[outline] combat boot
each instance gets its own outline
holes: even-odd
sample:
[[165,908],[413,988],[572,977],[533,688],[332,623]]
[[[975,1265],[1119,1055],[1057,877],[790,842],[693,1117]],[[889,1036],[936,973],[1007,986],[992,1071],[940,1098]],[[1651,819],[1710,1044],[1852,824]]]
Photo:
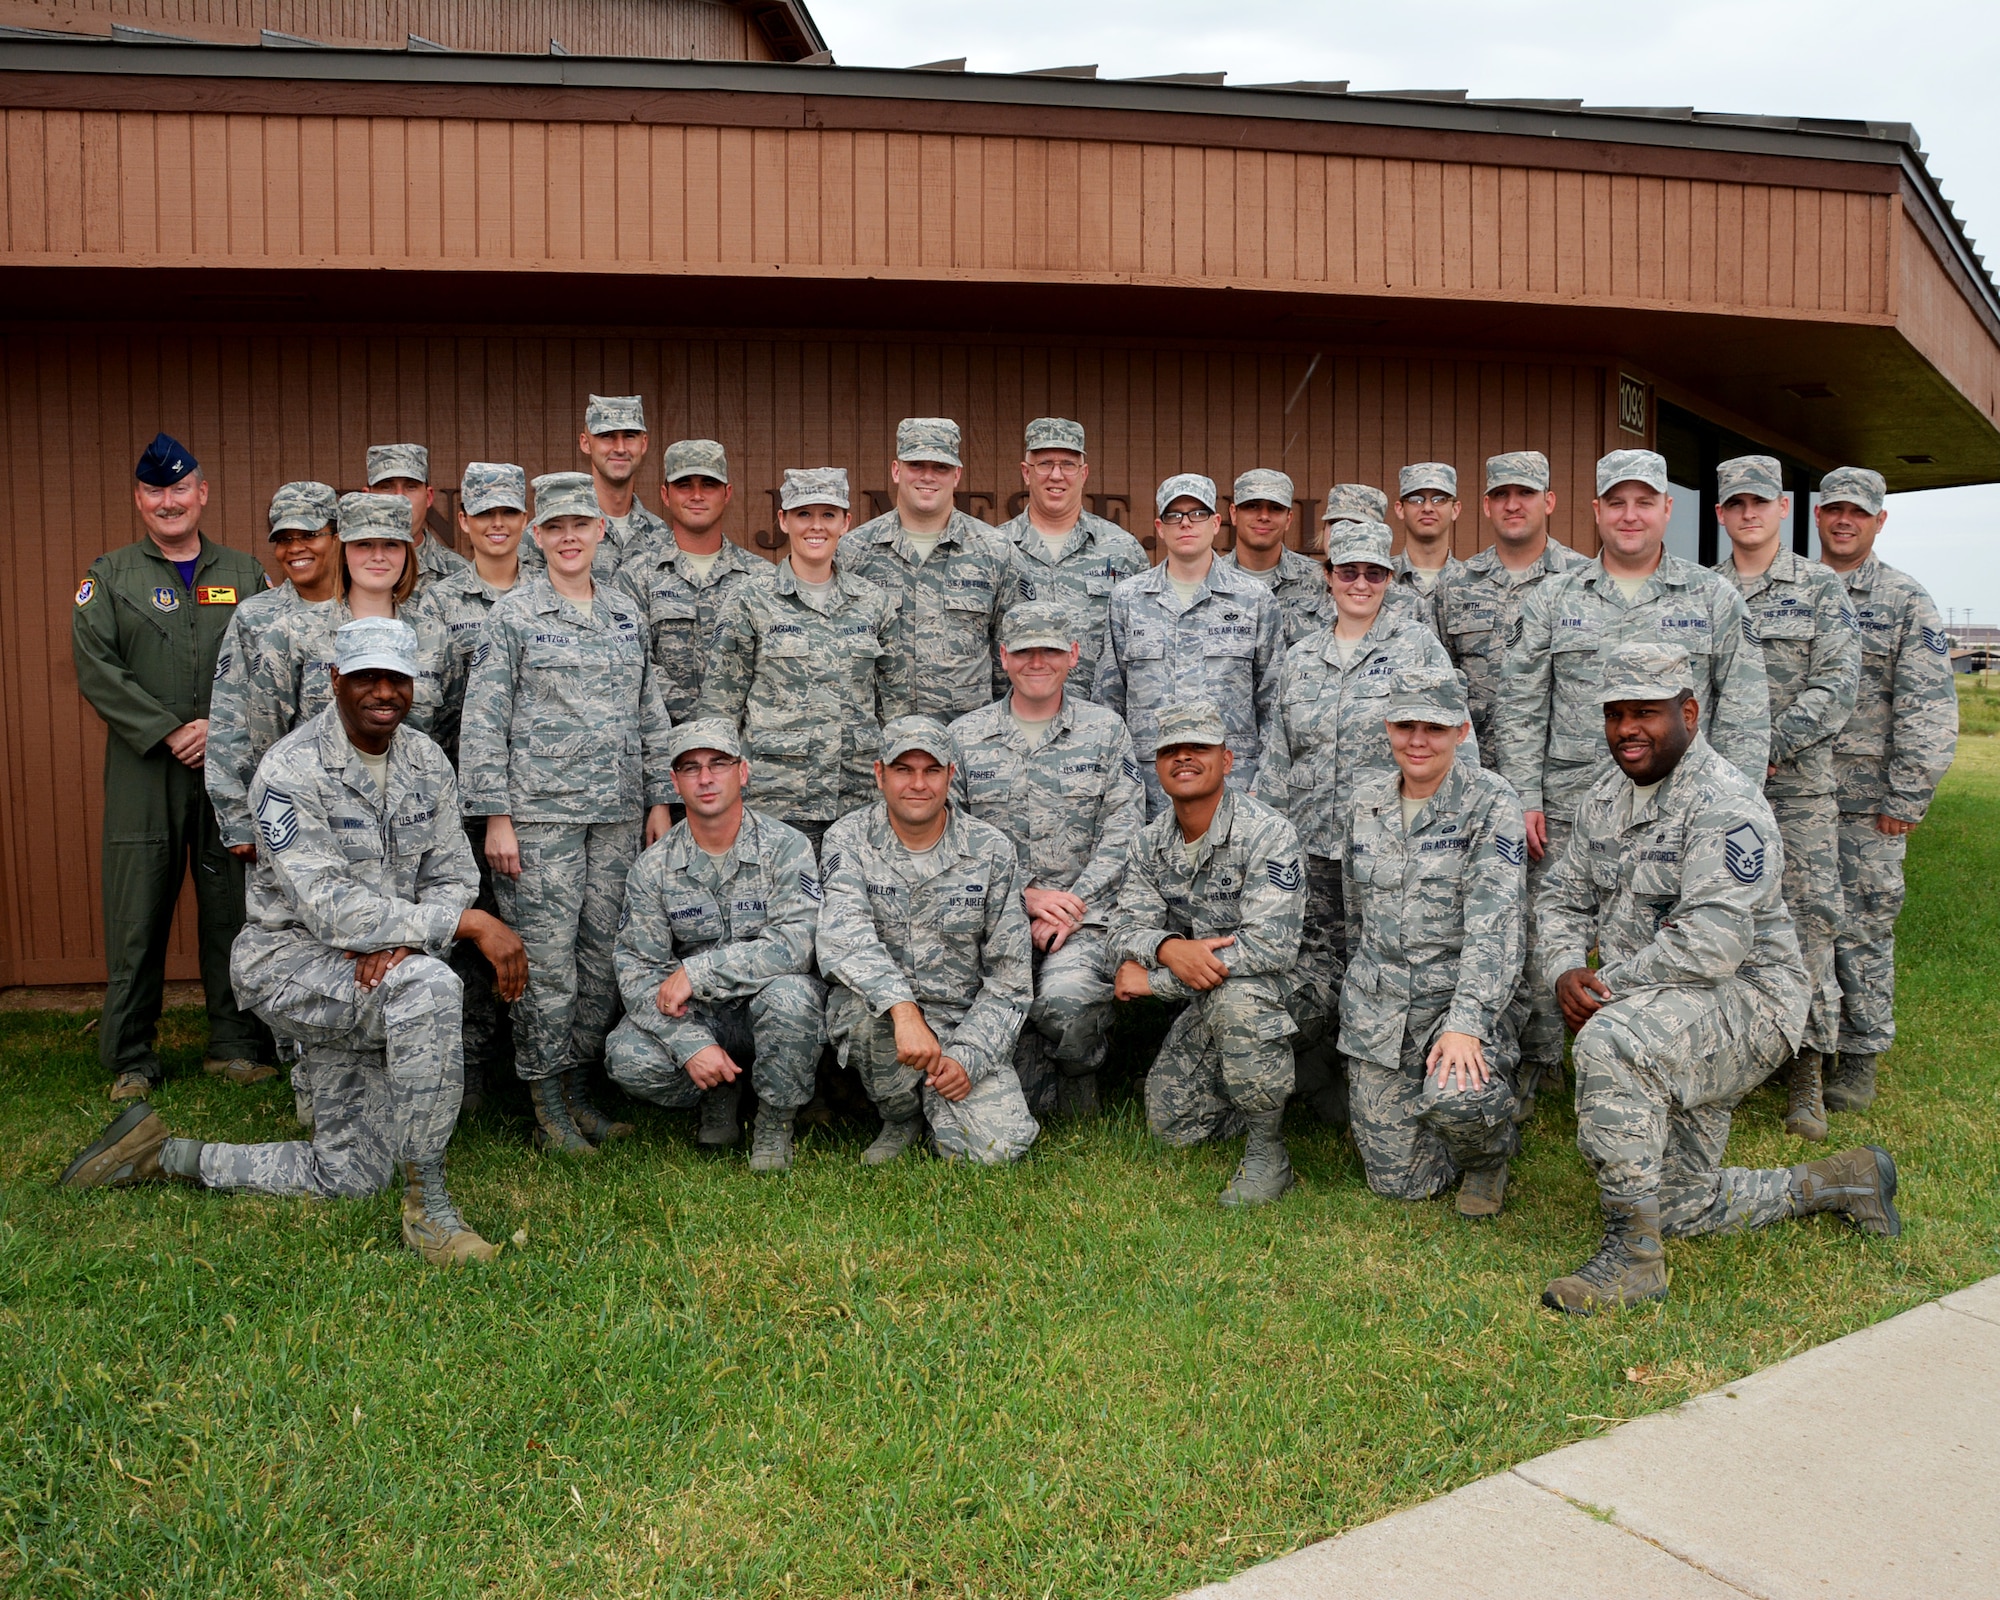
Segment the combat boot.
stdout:
[[732,1080],[703,1091],[700,1099],[697,1139],[701,1147],[713,1149],[733,1148],[740,1143],[742,1132],[739,1118],[740,1084]]
[[238,1085],[250,1085],[269,1080],[277,1075],[277,1069],[271,1065],[241,1058],[205,1058],[202,1068],[207,1075],[220,1078]]
[[1868,1145],[1790,1168],[1790,1190],[1796,1215],[1831,1212],[1843,1215],[1860,1231],[1877,1236],[1896,1237],[1903,1228],[1893,1200],[1898,1188],[1898,1174],[1892,1157],[1880,1146]]
[[754,1122],[752,1150],[748,1162],[749,1171],[758,1172],[787,1172],[793,1164],[793,1130],[795,1114],[792,1110],[783,1110],[760,1102]]
[[1092,1120],[1101,1115],[1096,1072],[1074,1075],[1058,1072],[1056,1086],[1056,1113],[1059,1118],[1074,1120]]
[[1810,1141],[1824,1141],[1828,1135],[1827,1113],[1822,1091],[1822,1057],[1817,1050],[1801,1048],[1791,1062],[1788,1080],[1788,1104],[1783,1123],[1788,1134]]
[[173,1138],[149,1101],[139,1100],[115,1117],[103,1133],[68,1165],[57,1182],[71,1188],[118,1187],[173,1181],[199,1183],[199,1160],[203,1145],[201,1141]]
[[442,1155],[427,1161],[410,1161],[403,1163],[406,1185],[402,1203],[401,1232],[404,1244],[433,1266],[458,1266],[469,1262],[488,1263],[498,1256],[503,1246],[489,1242],[468,1227],[450,1197],[445,1183],[444,1160]]
[[1220,1196],[1220,1204],[1230,1207],[1253,1206],[1271,1203],[1282,1197],[1294,1184],[1295,1178],[1281,1130],[1283,1113],[1279,1111],[1245,1115],[1248,1128],[1244,1152],[1235,1175]]
[[156,1086],[155,1082],[142,1071],[134,1068],[119,1073],[108,1091],[108,1097],[114,1104],[146,1099]]
[[1823,1098],[1825,1109],[1831,1112],[1856,1112],[1868,1109],[1876,1097],[1877,1058],[1874,1054],[1840,1051],[1830,1069],[1825,1072]]
[[561,1091],[572,1121],[578,1130],[593,1146],[630,1138],[636,1130],[633,1124],[613,1119],[593,1104],[588,1095],[589,1068],[578,1067],[560,1074]]
[[573,1119],[559,1077],[549,1077],[530,1081],[529,1087],[537,1125],[534,1142],[536,1148],[565,1155],[586,1156],[593,1154],[596,1148],[581,1132]]
[[860,1157],[863,1164],[873,1166],[883,1165],[894,1161],[922,1137],[925,1130],[925,1120],[920,1109],[906,1118],[896,1119],[885,1118],[882,1128],[875,1139]]
[[1501,1213],[1509,1177],[1509,1167],[1504,1162],[1494,1167],[1465,1172],[1456,1200],[1456,1210],[1460,1216],[1476,1219],[1490,1218]]
[[1543,1305],[1573,1315],[1585,1315],[1665,1298],[1669,1287],[1660,1232],[1657,1196],[1649,1196],[1641,1200],[1600,1199],[1606,1228],[1598,1252],[1574,1273],[1549,1283],[1542,1296]]
[[459,1112],[462,1117],[475,1114],[483,1108],[486,1090],[485,1078],[482,1069],[468,1065],[464,1068],[460,1107]]

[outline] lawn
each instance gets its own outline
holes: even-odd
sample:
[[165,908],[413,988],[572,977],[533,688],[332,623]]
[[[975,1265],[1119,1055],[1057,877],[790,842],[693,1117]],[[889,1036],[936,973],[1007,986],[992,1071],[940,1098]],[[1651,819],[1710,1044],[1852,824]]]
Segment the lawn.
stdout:
[[[1544,1100],[1499,1222],[1474,1229],[1440,1203],[1414,1207],[1370,1197],[1339,1135],[1294,1128],[1301,1188],[1274,1209],[1234,1216],[1214,1205],[1236,1152],[1166,1153],[1151,1146],[1129,1085],[1102,1126],[1052,1130],[1020,1169],[994,1174],[911,1160],[867,1174],[855,1164],[869,1127],[814,1131],[792,1176],[769,1182],[693,1151],[688,1118],[641,1113],[641,1138],[581,1168],[529,1154],[518,1125],[483,1119],[455,1140],[456,1192],[476,1226],[526,1240],[486,1272],[438,1274],[399,1248],[391,1200],[314,1206],[189,1192],[58,1193],[49,1180],[108,1115],[84,1017],[0,1016],[0,1586],[31,1595],[1164,1595],[1312,1541],[1705,1389],[2000,1270],[2000,1067],[1991,956],[2000,926],[2000,740],[1970,739],[1912,853],[1899,1044],[1874,1114],[1836,1119],[1836,1143],[1884,1142],[1902,1162],[1905,1237],[1868,1243],[1825,1217],[1743,1238],[1671,1244],[1672,1298],[1622,1317],[1570,1322],[1538,1308],[1539,1288],[1594,1247],[1596,1210],[1565,1106]],[[284,1136],[290,1101],[281,1086],[236,1090],[199,1076],[199,1016],[176,1013],[163,1109],[173,1127],[233,1138]],[[1730,1159],[1759,1166],[1807,1158],[1766,1090],[1740,1112]]]

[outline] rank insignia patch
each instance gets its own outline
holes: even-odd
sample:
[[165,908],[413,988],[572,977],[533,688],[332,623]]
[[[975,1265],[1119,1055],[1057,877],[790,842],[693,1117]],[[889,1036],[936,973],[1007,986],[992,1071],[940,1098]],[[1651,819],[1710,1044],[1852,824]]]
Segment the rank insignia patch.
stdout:
[[1743,884],[1753,884],[1761,880],[1765,867],[1765,846],[1760,834],[1751,824],[1744,822],[1724,835],[1725,864],[1732,875]]

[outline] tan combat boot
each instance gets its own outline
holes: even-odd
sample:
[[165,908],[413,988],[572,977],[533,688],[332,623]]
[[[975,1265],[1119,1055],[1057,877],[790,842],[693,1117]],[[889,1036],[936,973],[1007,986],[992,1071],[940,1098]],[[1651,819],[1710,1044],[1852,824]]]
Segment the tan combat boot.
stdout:
[[198,1140],[174,1138],[149,1102],[141,1100],[122,1111],[98,1138],[70,1163],[57,1182],[62,1186],[75,1188],[118,1187],[173,1181],[199,1183],[199,1158],[204,1145]]
[[710,1149],[734,1148],[742,1140],[739,1113],[741,1087],[738,1081],[728,1081],[702,1092],[699,1104],[697,1139],[699,1146]]
[[1788,1134],[1814,1142],[1824,1141],[1828,1135],[1827,1111],[1822,1096],[1822,1059],[1818,1050],[1800,1049],[1791,1062],[1788,1079],[1788,1104],[1783,1123]]
[[1606,1228],[1598,1252],[1574,1273],[1549,1283],[1542,1296],[1543,1305],[1573,1315],[1588,1315],[1667,1297],[1668,1278],[1660,1232],[1657,1196],[1649,1196],[1641,1200],[1600,1199]]
[[636,1131],[634,1125],[614,1119],[597,1107],[590,1099],[588,1093],[589,1069],[573,1068],[560,1075],[562,1093],[572,1121],[581,1135],[594,1146],[631,1138]]
[[467,1226],[446,1190],[443,1156],[428,1161],[403,1163],[406,1183],[402,1204],[401,1230],[403,1242],[431,1265],[447,1267],[494,1261],[504,1247],[488,1241]]
[[574,1121],[559,1076],[529,1081],[529,1086],[537,1126],[534,1136],[535,1148],[564,1155],[587,1156],[594,1154],[596,1148],[583,1134]]
[[753,1172],[780,1172],[789,1170],[794,1162],[793,1135],[795,1113],[791,1110],[782,1110],[760,1101],[754,1124],[752,1150],[748,1160],[748,1169]]
[[1248,1128],[1244,1154],[1234,1177],[1218,1199],[1226,1207],[1256,1206],[1278,1201],[1296,1182],[1282,1134],[1283,1111],[1245,1115]]
[[242,1058],[205,1058],[202,1068],[206,1074],[239,1085],[249,1085],[266,1081],[277,1076],[277,1070],[274,1066]]
[[1881,1147],[1871,1145],[1845,1151],[1790,1169],[1790,1188],[1797,1215],[1831,1212],[1846,1216],[1860,1232],[1894,1238],[1903,1228],[1893,1201],[1899,1184],[1894,1159]]
[[1877,1089],[1877,1058],[1874,1054],[1840,1051],[1824,1073],[1823,1097],[1826,1110],[1834,1112],[1855,1112],[1867,1110],[1875,1100]]
[[923,1136],[926,1125],[922,1112],[918,1110],[908,1117],[895,1119],[885,1118],[880,1132],[860,1158],[863,1164],[874,1166],[884,1165],[894,1161]]
[[1465,1172],[1456,1200],[1457,1214],[1472,1219],[1487,1219],[1501,1214],[1509,1176],[1509,1167],[1504,1162],[1493,1167]]

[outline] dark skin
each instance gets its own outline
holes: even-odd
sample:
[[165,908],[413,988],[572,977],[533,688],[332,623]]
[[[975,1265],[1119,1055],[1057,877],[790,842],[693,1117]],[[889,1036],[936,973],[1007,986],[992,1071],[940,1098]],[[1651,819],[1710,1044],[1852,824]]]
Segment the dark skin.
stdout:
[[[1226,745],[1175,744],[1162,747],[1156,754],[1156,770],[1163,789],[1172,802],[1183,839],[1191,842],[1206,834],[1222,798],[1226,777],[1233,767],[1233,753]],[[1230,976],[1229,969],[1214,953],[1234,943],[1233,935],[1199,939],[1167,938],[1154,954],[1157,962],[1194,991],[1205,992],[1218,987]],[[1122,1002],[1146,998],[1151,995],[1149,970],[1136,961],[1122,961],[1114,977],[1114,997]]]
[[[1684,691],[1674,699],[1608,702],[1603,708],[1606,738],[1615,762],[1634,784],[1643,787],[1660,782],[1672,774],[1690,746],[1699,725],[1699,704],[1691,693]],[[1555,988],[1566,1025],[1575,1033],[1613,996],[1600,977],[1585,966],[1561,974]]]
[[[365,755],[385,754],[411,708],[414,686],[411,677],[387,670],[370,668],[343,675],[336,669],[331,671],[332,696],[348,740]],[[520,938],[497,917],[470,908],[461,915],[454,936],[472,941],[493,967],[499,994],[511,1003],[525,991],[528,971],[525,949]],[[344,953],[356,964],[357,987],[369,991],[413,952],[400,945],[394,949]]]

